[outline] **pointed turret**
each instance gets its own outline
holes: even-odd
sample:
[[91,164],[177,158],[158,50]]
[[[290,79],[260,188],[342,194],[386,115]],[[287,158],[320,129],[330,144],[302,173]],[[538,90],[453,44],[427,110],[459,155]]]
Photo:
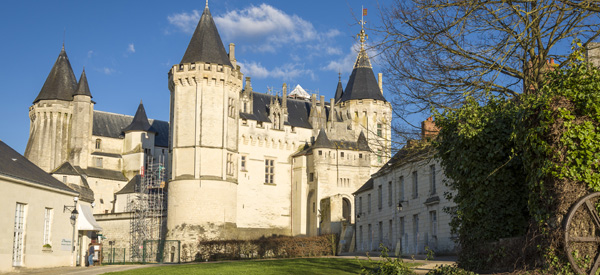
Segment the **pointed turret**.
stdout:
[[157,133],[157,132],[150,124],[147,117],[142,101],[141,100],[135,115],[130,125],[123,129],[123,132],[126,133],[132,131],[139,131],[152,132]]
[[358,138],[357,142],[357,146],[359,150],[364,151],[371,151],[370,146],[369,148],[368,142],[365,135],[363,131],[361,131]]
[[219,34],[207,4],[188,46],[186,51],[180,63],[197,63],[201,62],[227,65],[234,69],[229,57],[226,52]]
[[340,74],[336,91],[334,99],[335,99],[335,102],[339,102],[340,100],[343,96],[343,87],[341,81],[341,74]]
[[346,89],[340,99],[341,102],[357,99],[370,99],[386,101],[382,94],[372,69],[371,65],[365,46],[365,41],[368,36],[365,33],[364,28],[362,28],[360,34],[358,34],[361,44],[361,48],[358,54],[352,73],[346,86]]
[[90,97],[91,99],[92,97],[89,87],[85,71],[85,68],[84,68],[80,77],[79,82],[77,86],[77,88],[74,94],[75,95],[85,95]]
[[334,148],[334,146],[327,136],[325,130],[322,128],[321,127],[319,134],[316,139],[314,145],[313,143],[313,148]]
[[56,99],[59,100],[72,101],[77,85],[77,81],[74,74],[65,50],[63,45],[62,49],[43,86],[39,94],[33,102],[34,104],[41,100],[52,100]]

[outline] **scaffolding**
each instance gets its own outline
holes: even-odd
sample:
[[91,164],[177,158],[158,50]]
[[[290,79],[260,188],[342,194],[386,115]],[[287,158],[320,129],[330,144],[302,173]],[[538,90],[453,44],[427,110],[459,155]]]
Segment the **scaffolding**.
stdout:
[[[127,211],[133,214],[130,220],[130,256],[132,262],[139,262],[144,260],[144,242],[148,240],[159,240],[164,239],[164,229],[166,220],[165,216],[167,203],[165,189],[166,171],[163,158],[160,158],[156,163],[150,154],[146,154],[146,161],[140,172],[141,176],[139,182],[135,183],[134,193],[128,195],[128,200]],[[161,244],[155,249],[162,249]]]

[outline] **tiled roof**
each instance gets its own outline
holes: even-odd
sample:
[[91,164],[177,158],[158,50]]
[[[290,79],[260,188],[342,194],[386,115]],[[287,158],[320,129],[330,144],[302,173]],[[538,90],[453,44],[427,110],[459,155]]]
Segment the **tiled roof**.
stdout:
[[3,142],[0,140],[0,174],[5,176],[30,182],[36,184],[60,190],[74,192],[76,192],[63,183],[41,169]]
[[186,51],[180,63],[189,63],[202,62],[226,65],[233,68],[233,67],[226,52],[219,34],[211,14],[207,6],[206,6],[200,19]]
[[[94,110],[93,119],[93,124],[92,135],[115,138],[124,138],[123,134],[123,130],[132,123],[133,117],[131,116],[106,112]],[[169,122],[164,121],[149,119],[149,122],[152,127],[157,133],[155,140],[155,146],[168,147],[169,127]]]
[[63,45],[63,47],[61,51],[46,80],[40,92],[33,103],[35,103],[41,100],[51,100],[53,99],[69,101],[73,101],[73,95],[77,86],[77,82]]

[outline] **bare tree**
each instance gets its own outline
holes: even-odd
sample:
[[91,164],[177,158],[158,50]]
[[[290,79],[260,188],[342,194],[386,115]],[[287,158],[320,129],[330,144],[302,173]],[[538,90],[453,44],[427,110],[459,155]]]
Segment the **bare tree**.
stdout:
[[375,30],[384,38],[377,46],[382,53],[390,91],[395,95],[396,115],[402,118],[414,113],[428,112],[432,106],[439,109],[450,109],[458,107],[468,95],[480,100],[490,94],[510,98],[530,89],[536,89],[542,84],[544,71],[549,60],[556,59],[558,68],[570,62],[570,45],[577,37],[584,48],[600,35],[600,9],[596,1],[587,0],[577,1],[543,0],[534,1],[417,0],[394,0],[392,6],[382,9],[383,24]]

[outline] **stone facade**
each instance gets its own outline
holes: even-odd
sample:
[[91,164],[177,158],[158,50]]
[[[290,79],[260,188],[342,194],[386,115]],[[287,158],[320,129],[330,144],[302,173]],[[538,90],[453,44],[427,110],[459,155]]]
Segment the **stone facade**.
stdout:
[[167,229],[160,238],[182,241],[182,247],[192,247],[200,239],[227,238],[256,238],[267,235],[315,235],[325,233],[340,233],[351,242],[353,232],[354,212],[352,193],[357,189],[390,158],[391,125],[392,109],[382,94],[381,75],[377,81],[364,48],[364,29],[359,35],[363,44],[345,91],[339,79],[335,98],[326,101],[325,97],[294,95],[288,98],[287,85],[283,84],[281,94],[273,95],[253,91],[250,77],[245,77],[236,62],[234,44],[226,52],[207,6],[181,61],[173,66],[168,73],[168,85],[170,93],[170,122],[147,119],[142,102],[134,117],[95,110],[85,74],[77,81],[74,77],[66,53],[63,49],[42,90],[30,108],[31,128],[26,156],[58,179],[81,191],[89,202],[95,202],[94,213],[108,240],[115,240],[118,247],[126,247],[126,223],[132,218],[127,213],[132,193],[139,182],[135,176],[143,173],[150,162],[161,163],[166,172],[163,186],[168,203],[166,210]]

